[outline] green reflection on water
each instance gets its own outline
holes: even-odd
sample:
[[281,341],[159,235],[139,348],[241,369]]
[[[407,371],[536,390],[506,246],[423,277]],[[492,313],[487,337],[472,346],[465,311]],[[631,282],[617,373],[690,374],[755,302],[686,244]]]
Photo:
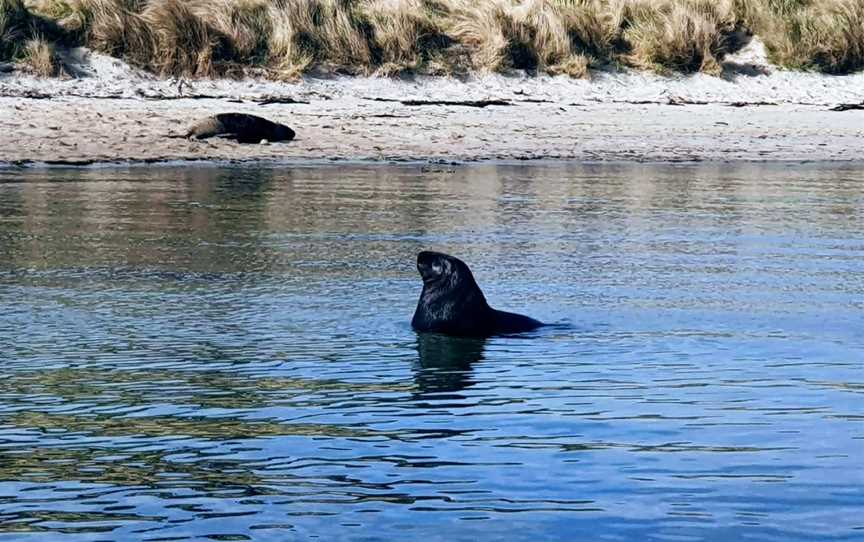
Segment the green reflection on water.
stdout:
[[[23,520],[8,521],[0,522],[0,533],[36,533],[43,532],[71,534],[76,533],[89,533],[110,532],[128,522],[135,521],[142,521],[157,522],[166,519],[162,517],[150,517],[131,514],[124,514],[104,512],[87,512],[83,513],[61,512],[46,510],[28,511]],[[117,525],[104,525],[109,522]],[[80,524],[80,526],[73,526],[68,524]],[[41,525],[46,522],[50,525]]]
[[[194,487],[200,490],[210,492],[219,489],[255,486],[263,486],[264,480],[236,461],[210,459],[193,462],[168,460],[164,451],[129,452],[95,447],[89,448],[60,448],[22,447],[15,450],[0,450],[0,480],[11,480],[30,483],[43,483],[72,480],[85,484],[91,483],[124,486],[138,486],[168,488],[174,487],[183,488]],[[185,450],[177,450],[170,453],[177,456],[184,454]],[[195,450],[186,450],[192,454]]]
[[18,373],[5,381],[6,393],[28,397],[39,394],[46,394],[76,402],[92,401],[133,406],[141,406],[155,403],[190,404],[204,407],[233,409],[254,408],[285,402],[312,393],[327,392],[329,402],[338,394],[348,395],[410,392],[414,387],[403,384],[369,383],[354,383],[335,380],[322,380],[280,377],[249,377],[221,372],[198,373],[164,370],[111,371],[102,369],[63,368],[37,372]]
[[0,419],[5,423],[20,427],[35,428],[44,431],[62,431],[75,433],[79,432],[102,436],[141,436],[148,437],[181,436],[223,440],[283,436],[317,436],[359,438],[387,435],[379,431],[335,425],[310,423],[292,424],[231,418],[180,417],[164,416],[140,417],[121,417],[100,415],[88,416],[48,414],[40,412],[20,412]]

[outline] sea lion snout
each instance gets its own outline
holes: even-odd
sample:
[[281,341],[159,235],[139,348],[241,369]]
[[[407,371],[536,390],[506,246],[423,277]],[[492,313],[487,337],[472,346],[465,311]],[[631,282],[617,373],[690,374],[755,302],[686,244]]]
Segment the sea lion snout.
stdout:
[[288,141],[293,140],[296,134],[292,129],[286,126],[282,125],[276,125],[274,128],[274,141]]

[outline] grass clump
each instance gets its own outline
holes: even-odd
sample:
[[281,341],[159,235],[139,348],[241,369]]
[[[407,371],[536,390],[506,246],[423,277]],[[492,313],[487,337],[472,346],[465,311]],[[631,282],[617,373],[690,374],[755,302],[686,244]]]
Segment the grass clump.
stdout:
[[834,0],[812,6],[799,14],[798,25],[805,30],[801,34],[801,43],[810,60],[810,64],[825,72],[839,74],[854,71],[864,66],[864,4],[859,0]]
[[32,32],[32,23],[31,16],[21,0],[0,0],[0,61],[6,61],[16,59],[22,54],[25,42],[29,39]]
[[225,38],[215,29],[194,12],[191,4],[182,0],[139,1],[135,0],[80,0],[78,7],[85,27],[84,42],[93,49],[113,56],[122,58],[134,65],[147,69],[163,76],[183,76],[202,77],[222,74],[216,68],[218,61],[229,56],[225,52]]
[[230,49],[231,56],[242,63],[259,63],[266,60],[269,35],[271,31],[271,22],[268,9],[269,2],[262,0],[199,0],[189,3],[191,12],[197,18],[224,42],[224,46]]
[[63,63],[58,56],[54,43],[46,40],[42,37],[36,37],[25,42],[22,63],[26,70],[40,77],[50,77],[67,76],[68,74]]
[[83,40],[89,47],[112,56],[122,58],[137,66],[148,67],[154,52],[155,46],[152,33],[137,11],[138,4],[130,1],[118,0],[81,0],[77,6],[82,25]]
[[[361,16],[368,25],[371,37],[370,52],[378,73],[386,75],[391,75],[409,71],[418,71],[434,59],[434,53],[450,46],[453,42],[438,23],[434,6],[429,7],[421,0],[373,0],[361,6]],[[444,71],[452,71],[452,67],[445,67]],[[440,56],[436,60],[444,62]]]
[[62,42],[62,33],[52,22],[30,12],[21,0],[0,0],[0,61],[17,63],[19,67],[39,76],[52,76],[67,75],[57,52],[55,43]]
[[269,10],[271,21],[268,52],[271,65],[278,79],[291,79],[314,68],[320,68],[349,73],[368,73],[372,63],[368,24],[363,20],[354,3],[347,0],[275,0]]
[[218,65],[219,61],[231,59],[228,53],[227,38],[194,11],[191,4],[185,0],[162,0],[147,3],[140,15],[140,20],[145,27],[138,31],[149,33],[149,43],[152,48],[145,62],[146,66],[159,74],[178,76],[186,75],[196,77],[219,75],[224,67]]
[[738,29],[737,18],[731,2],[722,0],[633,0],[625,6],[623,37],[630,50],[624,57],[626,61],[635,66],[662,72],[672,71],[693,72],[699,71],[717,75],[721,72],[720,61],[729,49],[730,36]]
[[592,59],[609,58],[620,33],[615,11],[610,11],[608,3],[591,0],[527,0],[523,1],[507,0],[454,0],[448,32],[456,41],[468,47],[472,54],[474,68],[487,71],[506,71],[512,69],[549,72],[554,74],[565,73],[575,77],[585,77]]
[[0,0],[0,60],[29,61],[37,73],[49,73],[58,48],[82,44],[163,76],[211,77],[252,73],[286,81],[314,71],[391,75],[407,73],[453,74],[466,71],[505,72],[515,70],[586,77],[591,67],[621,63],[658,72],[701,72],[719,75],[724,56],[741,46],[740,36],[757,35],[764,41],[771,60],[780,66],[844,74],[864,67],[864,0]]
[[748,6],[748,13],[753,30],[763,37],[771,60],[776,64],[790,68],[816,70],[833,74],[849,73],[864,68],[864,3],[860,0],[822,0],[809,2],[805,0],[776,0],[769,6]]

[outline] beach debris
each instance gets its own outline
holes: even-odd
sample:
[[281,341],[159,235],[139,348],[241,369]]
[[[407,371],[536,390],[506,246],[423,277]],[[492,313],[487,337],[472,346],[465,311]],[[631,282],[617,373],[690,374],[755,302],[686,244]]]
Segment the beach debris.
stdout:
[[10,89],[0,86],[0,97],[7,98],[7,97],[16,98],[32,99],[34,100],[51,99],[52,95],[34,90],[24,89],[26,90]]
[[831,111],[837,111],[839,112],[851,110],[864,110],[864,102],[856,104],[840,104],[834,107],[830,108]]
[[258,105],[283,104],[309,104],[309,101],[300,100],[289,96],[266,95],[257,100]]
[[510,106],[514,104],[506,100],[500,99],[472,100],[407,100],[373,97],[366,97],[367,100],[383,102],[396,102],[406,106],[456,106],[484,108],[490,106]]
[[693,100],[687,98],[676,96],[669,96],[666,101],[666,105],[676,106],[693,105],[708,105],[709,102],[705,101]]
[[[587,98],[589,101],[601,103],[609,103],[635,105],[666,105],[673,106],[696,105],[709,105],[713,102],[697,100],[693,100],[677,96],[668,96],[664,99],[627,100],[609,99],[594,97]],[[567,104],[570,105],[583,105],[581,104]]]
[[291,141],[295,136],[295,132],[288,126],[254,115],[239,113],[222,113],[201,119],[193,124],[188,130],[184,136],[172,136],[192,138],[200,140],[212,137],[219,137],[236,140],[241,143],[260,143],[263,139],[268,142],[283,141]]
[[774,106],[779,105],[774,102],[760,101],[751,102],[743,101],[734,101],[736,102],[731,102],[725,105],[732,107],[760,106]]
[[[231,102],[242,103],[242,97],[228,97],[217,94],[167,94],[159,89],[146,89],[137,88],[134,92],[136,97],[148,100],[183,100],[224,99]],[[116,96],[121,99],[127,96]]]

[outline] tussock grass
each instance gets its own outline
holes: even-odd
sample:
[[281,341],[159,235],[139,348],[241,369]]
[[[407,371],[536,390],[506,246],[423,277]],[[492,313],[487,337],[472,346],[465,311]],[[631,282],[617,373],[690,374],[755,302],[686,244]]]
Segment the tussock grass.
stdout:
[[25,47],[26,41],[30,39],[33,33],[33,18],[21,0],[0,0],[0,61],[16,59],[20,57]]
[[590,68],[612,63],[661,72],[701,72],[719,75],[723,57],[740,46],[739,36],[755,34],[763,38],[773,63],[790,68],[845,73],[864,68],[864,2],[860,0],[0,0],[0,58],[31,62],[33,71],[47,74],[57,46],[85,45],[164,76],[208,77],[251,73],[286,81],[312,71],[392,75],[404,73],[452,74],[466,71],[507,72],[513,70],[587,77]]
[[271,73],[276,79],[291,79],[314,68],[321,68],[352,73],[368,73],[372,65],[368,23],[363,21],[354,4],[345,0],[275,0],[269,7],[268,11],[271,22],[268,37],[268,56]]
[[458,0],[454,14],[454,21],[450,29],[455,39],[474,49],[475,69],[498,71],[510,69],[541,70],[561,64],[572,55],[570,40],[560,9],[546,0],[528,0],[524,2],[514,2],[510,0],[488,0],[484,2],[475,2],[471,0]]
[[67,75],[64,67],[57,54],[55,44],[63,39],[62,32],[52,22],[30,12],[21,0],[0,0],[0,61],[14,61],[22,68],[38,76],[54,76]]
[[198,19],[217,36],[221,37],[227,47],[232,48],[232,54],[239,60],[247,62],[259,62],[266,59],[268,44],[268,37],[271,31],[271,20],[269,16],[269,3],[264,0],[198,0],[191,2],[182,2],[189,5],[192,16]]
[[[377,72],[387,75],[397,74],[406,71],[418,71],[431,60],[431,53],[445,49],[453,43],[451,38],[445,34],[435,15],[434,6],[429,10],[422,0],[373,0],[361,6],[361,16],[367,23],[372,37],[370,51],[374,64],[379,66]],[[452,69],[446,66],[445,71]]]
[[227,38],[210,25],[204,18],[195,13],[190,3],[185,0],[159,0],[161,1],[148,3],[141,12],[140,19],[150,35],[149,43],[153,47],[144,63],[158,73],[168,75],[189,75],[194,77],[218,74],[220,66],[216,66],[220,60],[229,59]]
[[621,32],[621,4],[614,1],[586,0],[527,0],[523,1],[505,0],[453,0],[453,9],[448,30],[455,40],[471,49],[474,69],[490,71],[505,71],[509,69],[519,69],[545,71],[554,74],[565,73],[575,77],[585,77],[590,64],[611,59],[616,51]]
[[41,37],[36,37],[29,40],[25,43],[22,63],[26,69],[35,75],[42,77],[48,77],[67,76],[68,74],[63,63],[58,56],[54,43],[48,41]]
[[661,72],[672,70],[687,72],[700,71],[716,75],[722,71],[719,62],[729,49],[730,37],[739,27],[733,4],[728,0],[634,0],[625,5],[625,29],[623,35],[626,42],[631,48],[625,59],[634,66],[653,69]]
[[812,69],[834,74],[848,73],[864,68],[864,3],[860,0],[772,0],[773,9],[751,1],[745,8],[748,24],[764,39],[771,59],[774,63],[794,69]]
[[117,57],[123,58],[135,65],[146,66],[154,50],[153,35],[144,23],[141,15],[136,12],[137,4],[120,0],[80,0],[76,6],[82,25],[80,31],[84,34],[83,42],[96,50]]

